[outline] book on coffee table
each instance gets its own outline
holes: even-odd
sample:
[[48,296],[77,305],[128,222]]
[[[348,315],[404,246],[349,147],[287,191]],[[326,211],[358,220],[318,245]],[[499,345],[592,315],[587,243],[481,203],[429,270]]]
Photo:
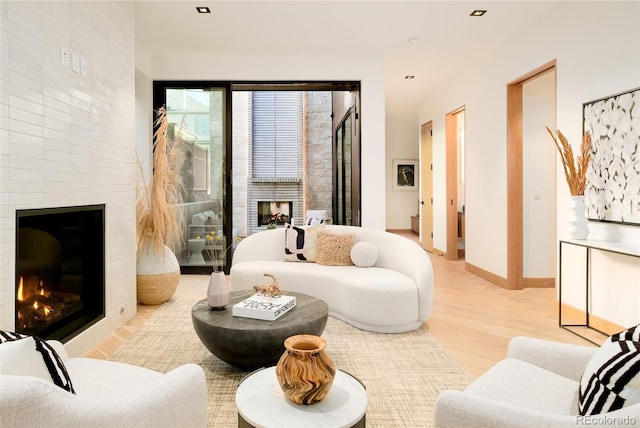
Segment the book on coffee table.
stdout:
[[296,297],[283,295],[272,297],[261,293],[257,293],[232,306],[232,315],[234,316],[272,321],[278,318],[296,306]]

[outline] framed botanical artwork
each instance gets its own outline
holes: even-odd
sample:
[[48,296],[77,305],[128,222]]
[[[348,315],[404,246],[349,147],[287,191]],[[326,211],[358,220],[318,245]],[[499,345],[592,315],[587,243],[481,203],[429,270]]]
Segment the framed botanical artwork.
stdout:
[[392,173],[393,187],[392,185],[393,190],[418,190],[418,160],[401,160],[395,159],[393,162],[393,169]]
[[640,225],[640,87],[632,90],[588,102],[583,104],[583,135],[591,134],[591,158],[587,173],[587,181],[585,191],[585,202],[587,206],[587,217],[592,220]]

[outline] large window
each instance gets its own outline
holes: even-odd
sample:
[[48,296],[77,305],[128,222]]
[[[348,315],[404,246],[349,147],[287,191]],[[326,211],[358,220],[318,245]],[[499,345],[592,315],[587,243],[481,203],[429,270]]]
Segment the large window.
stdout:
[[253,156],[252,154],[253,178],[301,178],[302,146],[302,92],[278,92],[262,91],[260,92],[252,92],[252,104],[251,117]]
[[[334,213],[335,145],[336,128],[348,109],[352,111],[352,139],[341,134],[344,177],[341,188],[352,196],[342,200],[341,218],[335,217],[334,222],[359,224],[359,82],[258,82],[206,81],[154,81],[153,110],[165,105],[175,130],[179,129],[185,144],[180,174],[184,185],[184,200],[180,207],[185,220],[182,244],[175,251],[181,263],[182,272],[208,273],[215,266],[222,265],[228,270],[235,238],[246,236],[264,229],[273,222],[278,227],[285,221],[303,218],[307,209],[323,209]],[[204,239],[213,232],[216,240],[213,244]],[[350,133],[345,124],[343,133]]]

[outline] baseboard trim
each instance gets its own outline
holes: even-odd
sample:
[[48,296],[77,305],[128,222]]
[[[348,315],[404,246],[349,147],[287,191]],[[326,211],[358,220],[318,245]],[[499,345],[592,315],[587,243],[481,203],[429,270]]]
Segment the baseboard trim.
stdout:
[[[621,326],[604,319],[593,314],[589,314],[589,326],[600,331],[610,335],[617,333],[625,329],[626,327]],[[576,317],[572,319],[581,320],[578,322],[584,322],[585,315],[584,311],[562,302],[563,322],[567,323],[566,318],[569,317]]]
[[386,229],[387,232],[392,233],[403,233],[410,234],[414,234],[416,233],[411,230],[413,229]]
[[491,283],[499,286],[503,288],[507,289],[507,279],[500,276],[481,268],[472,264],[465,262],[465,270]]
[[555,278],[552,277],[548,278],[542,277],[537,278],[523,278],[523,288],[555,288]]
[[445,254],[445,252],[434,247],[433,246],[432,253],[433,254],[440,256],[444,256]]
[[[469,263],[465,263],[465,270],[495,285],[497,285],[505,289],[511,289],[506,285],[508,284],[506,278],[500,276],[474,265]],[[523,288],[555,288],[555,278],[523,278]]]

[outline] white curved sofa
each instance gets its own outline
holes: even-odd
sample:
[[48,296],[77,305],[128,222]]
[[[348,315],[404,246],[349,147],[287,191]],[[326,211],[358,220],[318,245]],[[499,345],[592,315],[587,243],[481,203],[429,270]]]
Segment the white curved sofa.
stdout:
[[404,237],[383,231],[351,226],[326,225],[325,230],[336,233],[354,233],[359,241],[368,241],[378,248],[378,258],[373,267],[341,266],[327,266],[316,263],[283,261],[285,254],[285,228],[264,231],[251,235],[241,241],[234,252],[230,274],[230,290],[250,289],[257,284],[265,284],[270,281],[262,275],[267,272],[276,276],[282,290],[304,293],[327,301],[331,315],[361,329],[375,332],[390,333],[405,332],[419,328],[430,316],[433,302],[433,271],[431,262],[425,251],[419,245]]

